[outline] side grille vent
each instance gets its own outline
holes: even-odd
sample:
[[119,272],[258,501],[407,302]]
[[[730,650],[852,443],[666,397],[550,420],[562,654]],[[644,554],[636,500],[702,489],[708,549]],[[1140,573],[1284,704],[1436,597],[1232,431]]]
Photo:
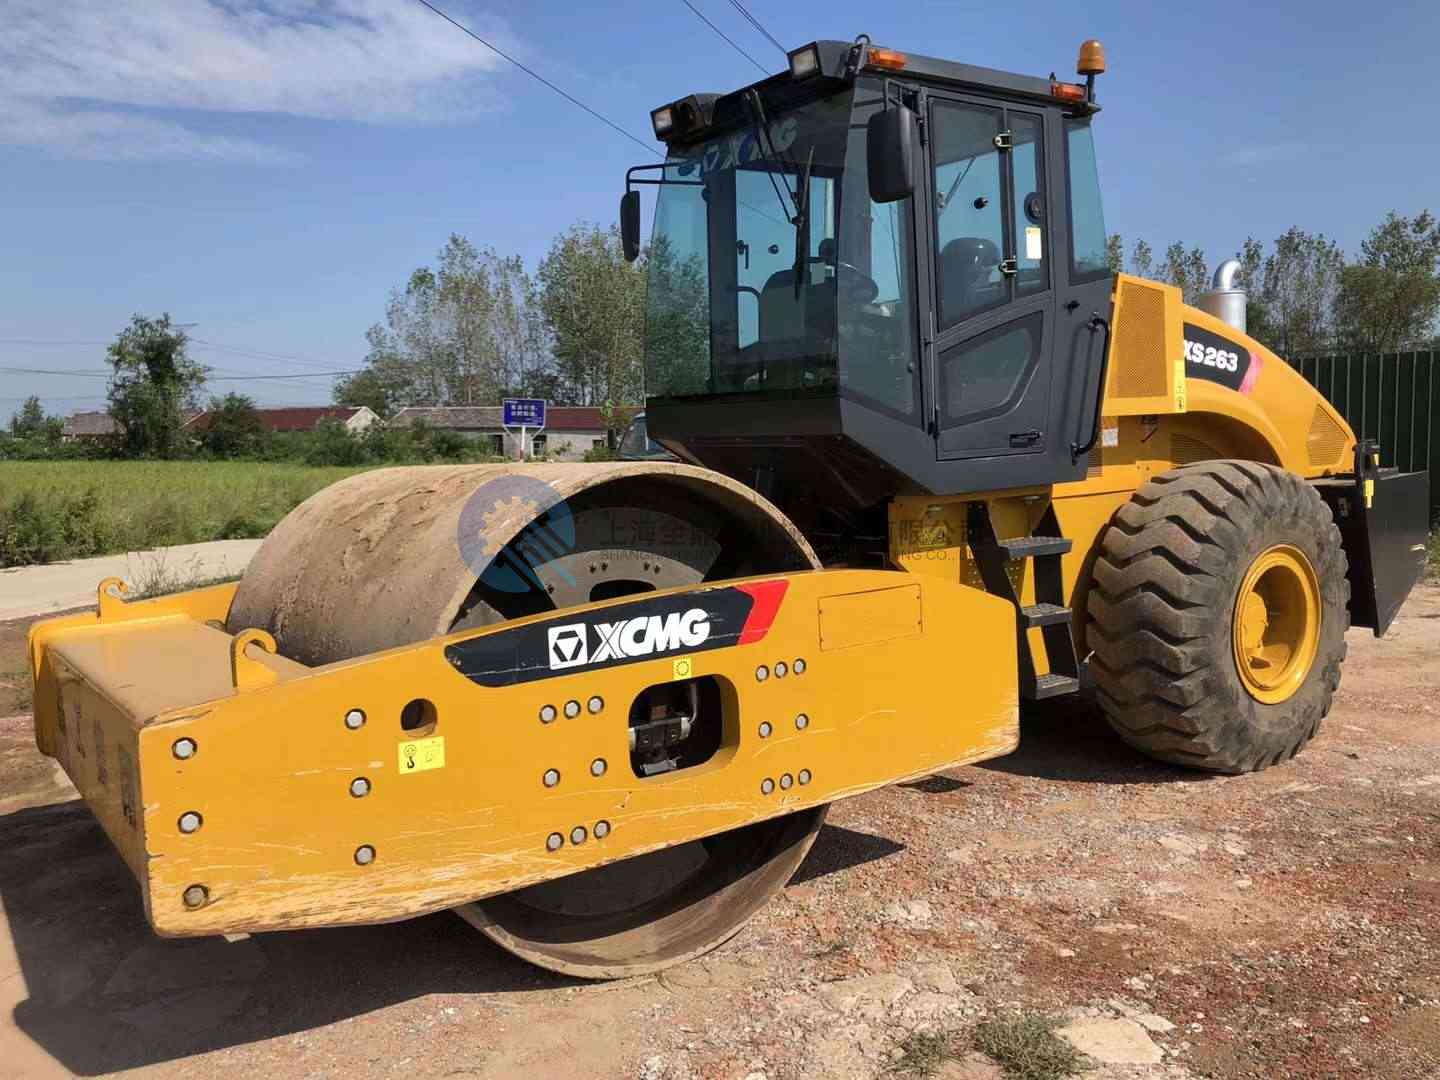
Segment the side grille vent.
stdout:
[[1190,436],[1180,433],[1174,433],[1171,437],[1171,457],[1176,465],[1191,464],[1204,461],[1218,460],[1223,456],[1210,446]]
[[1347,439],[1346,433],[1342,426],[1338,424],[1323,405],[1317,403],[1307,438],[1307,450],[1310,462],[1313,466],[1332,465],[1337,463],[1344,449]]
[[1110,384],[1114,397],[1121,398],[1164,396],[1167,390],[1167,371],[1172,359],[1164,355],[1164,325],[1165,295],[1161,289],[1125,279],[1121,287],[1120,303],[1121,315],[1114,330],[1115,340],[1112,353],[1114,369]]

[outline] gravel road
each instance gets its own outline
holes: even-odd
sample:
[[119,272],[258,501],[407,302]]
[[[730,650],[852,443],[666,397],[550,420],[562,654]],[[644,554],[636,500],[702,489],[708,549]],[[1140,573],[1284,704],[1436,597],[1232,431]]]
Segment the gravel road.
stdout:
[[96,587],[100,581],[111,576],[122,578],[134,588],[182,587],[194,582],[240,575],[262,542],[258,539],[235,539],[175,546],[33,566],[0,569],[0,622],[95,604]]

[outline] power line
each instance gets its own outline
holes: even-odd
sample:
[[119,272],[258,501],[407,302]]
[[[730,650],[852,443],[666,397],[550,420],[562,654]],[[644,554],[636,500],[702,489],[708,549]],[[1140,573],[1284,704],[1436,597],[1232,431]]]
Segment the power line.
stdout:
[[757,60],[742,47],[727,35],[701,12],[690,0],[682,0],[686,7],[699,19],[734,49],[748,60],[764,74],[770,74]]
[[96,340],[35,339],[15,338],[0,338],[0,344],[28,346],[96,346],[109,344],[109,342]]
[[206,381],[248,381],[271,380],[291,380],[305,378],[314,378],[337,377],[359,374],[365,369],[351,369],[346,370],[323,372],[311,372],[284,374],[217,376]]
[[[307,366],[326,369],[333,368],[336,361],[324,361],[297,355],[272,352],[245,346],[235,346],[187,336],[187,341],[205,350],[214,350],[249,358],[274,361],[286,361]],[[67,346],[106,346],[113,342],[100,340],[13,338],[0,338],[0,345],[10,345],[36,347]],[[309,373],[297,373],[301,377]]]
[[788,52],[785,48],[746,8],[739,0],[728,0],[731,4],[741,15],[773,45],[788,57]]
[[[210,375],[205,381],[234,381],[291,380],[311,378],[338,377],[359,374],[363,368],[337,371],[276,374],[252,374]],[[43,369],[20,367],[0,366],[0,371],[21,374],[110,379],[113,375],[97,372],[70,370]]]
[[1,366],[0,371],[22,374],[41,375],[53,375],[98,378],[109,379],[109,375],[96,372],[88,372],[69,370],[56,370]]
[[56,395],[38,395],[8,396],[0,397],[0,401],[27,401],[31,397],[39,397],[46,401],[106,401],[105,395],[81,395],[57,396]]
[[494,53],[529,75],[619,134],[640,146],[648,153],[659,155],[654,147],[644,142],[529,67],[512,57],[453,18],[428,0],[415,0],[419,3]]
[[333,362],[320,361],[296,355],[275,353],[243,346],[233,346],[197,338],[187,339],[204,348],[256,359],[286,361],[304,365],[324,368],[333,366]]

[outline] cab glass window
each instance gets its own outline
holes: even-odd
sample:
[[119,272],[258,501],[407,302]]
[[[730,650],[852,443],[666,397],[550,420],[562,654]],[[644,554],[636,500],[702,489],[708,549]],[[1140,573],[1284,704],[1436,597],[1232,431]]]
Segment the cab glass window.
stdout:
[[999,268],[1005,246],[1002,201],[1002,162],[995,140],[1002,129],[1001,109],[937,100],[932,109],[934,141],[932,182],[935,200],[937,305],[942,329],[1009,300],[1009,284]]
[[1071,281],[1082,281],[1100,277],[1109,273],[1105,228],[1094,143],[1090,125],[1088,120],[1066,120],[1065,127],[1071,234]]
[[939,357],[939,387],[943,426],[948,428],[998,415],[1011,409],[1022,395],[1039,363],[1043,332],[1044,313],[1036,311],[1014,322],[1006,324],[947,349]]
[[914,417],[918,411],[919,391],[914,339],[915,320],[912,241],[913,198],[880,205],[869,200],[867,173],[867,120],[883,104],[883,92],[863,96],[857,91],[856,113],[850,125],[838,225],[812,226],[812,232],[838,233],[839,261],[835,269],[838,294],[842,393],[898,417]]
[[1022,296],[1043,292],[1048,288],[1047,252],[1048,248],[1048,228],[1045,220],[1046,206],[1043,124],[1041,116],[1011,112],[1008,124],[1013,136],[1012,167],[1012,208],[1016,263],[1016,294]]

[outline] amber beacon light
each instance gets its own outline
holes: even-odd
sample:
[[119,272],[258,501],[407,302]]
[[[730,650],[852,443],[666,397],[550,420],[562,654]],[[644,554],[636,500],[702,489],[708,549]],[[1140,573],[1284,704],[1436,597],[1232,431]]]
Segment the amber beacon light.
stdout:
[[1086,77],[1085,96],[1087,101],[1094,101],[1094,84],[1096,76],[1106,71],[1106,63],[1103,45],[1096,38],[1083,41],[1080,47],[1077,62],[1077,74]]

